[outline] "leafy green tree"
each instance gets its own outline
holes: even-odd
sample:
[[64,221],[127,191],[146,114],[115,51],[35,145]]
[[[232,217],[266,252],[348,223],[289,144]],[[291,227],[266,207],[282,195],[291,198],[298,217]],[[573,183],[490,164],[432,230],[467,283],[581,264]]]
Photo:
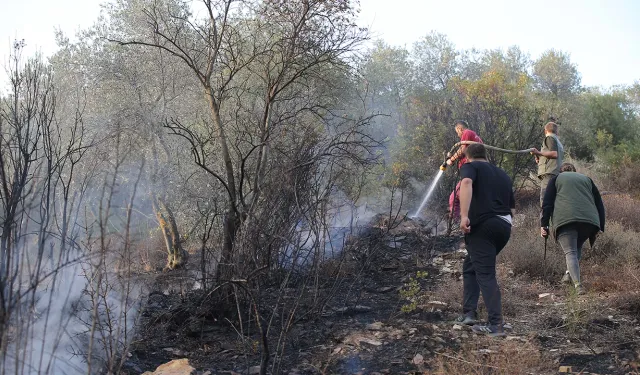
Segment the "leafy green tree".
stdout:
[[539,59],[534,62],[533,67],[534,86],[543,93],[550,93],[556,98],[567,96],[578,91],[580,87],[581,79],[577,69],[576,65],[571,62],[569,54],[558,50],[550,49],[542,54]]
[[458,74],[459,66],[459,53],[455,48],[454,44],[443,34],[433,31],[414,44],[412,56],[415,66],[414,74],[417,85],[432,90],[445,90],[450,79]]
[[[538,144],[541,137],[541,123],[542,111],[529,100],[530,94],[529,90],[530,84],[529,77],[522,72],[516,82],[512,82],[506,73],[499,71],[489,71],[479,80],[475,81],[465,80],[456,80],[453,86],[455,93],[455,112],[461,116],[465,115],[470,125],[474,127],[485,143],[496,147],[513,150],[523,150]],[[515,181],[528,177],[533,165],[530,155],[513,155],[500,152],[490,153],[493,161],[508,172]]]
[[[482,73],[486,73],[490,71],[500,72],[509,83],[516,83],[520,80],[522,76],[528,76],[527,71],[531,65],[530,57],[517,46],[511,46],[504,52],[501,50],[490,50],[486,51],[480,55],[480,60],[481,64],[484,68]],[[476,79],[481,79],[483,75],[479,75]]]
[[587,96],[586,104],[585,119],[587,127],[595,134],[599,131],[604,132],[611,135],[613,145],[617,144],[633,142],[638,135],[638,120],[634,113],[630,102],[624,94],[619,92],[614,92],[605,94],[593,93]]
[[410,77],[412,72],[409,60],[409,52],[403,48],[389,46],[381,41],[377,41],[373,49],[369,51],[360,70],[364,84],[362,91],[366,93],[367,106],[371,111],[383,115],[376,118],[373,124],[373,135],[378,135],[381,139],[393,136],[397,134],[399,124],[404,121],[403,115],[406,111],[406,98],[413,82]]

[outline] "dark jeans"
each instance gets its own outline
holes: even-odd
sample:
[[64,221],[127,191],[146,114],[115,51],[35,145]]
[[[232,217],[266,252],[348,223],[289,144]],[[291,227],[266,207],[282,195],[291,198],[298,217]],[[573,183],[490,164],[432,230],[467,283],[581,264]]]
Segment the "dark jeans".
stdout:
[[569,272],[572,280],[575,285],[581,285],[579,262],[581,255],[582,246],[586,240],[599,231],[599,228],[592,224],[576,222],[565,225],[557,229],[556,237],[557,241],[561,246],[565,254],[567,269]]
[[502,324],[501,299],[501,293],[496,278],[496,256],[502,250],[509,240],[511,232],[511,225],[499,217],[493,217],[473,227],[471,233],[465,235],[465,242],[468,253],[463,264],[463,314],[476,313],[479,297],[481,291],[488,313],[489,324]]

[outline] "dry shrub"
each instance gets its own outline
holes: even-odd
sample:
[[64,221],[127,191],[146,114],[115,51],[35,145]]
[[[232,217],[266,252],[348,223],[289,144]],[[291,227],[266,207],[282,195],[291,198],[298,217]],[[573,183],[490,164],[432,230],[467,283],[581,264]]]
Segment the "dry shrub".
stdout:
[[[541,277],[544,273],[543,263],[544,251],[544,239],[540,237],[539,210],[534,206],[517,213],[524,215],[524,220],[513,227],[511,237],[509,242],[499,255],[499,261],[507,264],[516,276],[525,274],[531,277]],[[560,248],[550,236],[547,243],[546,270],[547,277],[556,277],[562,274],[565,269],[565,265],[564,254]]]
[[486,337],[481,337],[472,343],[465,345],[457,352],[437,354],[432,366],[432,370],[426,373],[433,374],[476,374],[511,375],[537,373],[549,373],[556,369],[550,357],[542,355],[539,348],[531,342],[522,342],[514,340],[498,340]]
[[602,196],[605,207],[607,221],[614,221],[620,224],[627,229],[631,229],[640,228],[640,201],[627,194],[607,194]]
[[608,177],[610,186],[616,191],[632,192],[636,194],[640,193],[640,170],[635,163],[628,162],[618,166]]
[[516,199],[516,210],[518,211],[532,207],[536,207],[539,205],[540,197],[540,192],[539,188],[535,189],[528,188],[526,189],[522,189],[518,191],[515,197]]
[[[594,282],[597,291],[608,291],[618,289],[622,286],[616,284],[619,274],[619,265],[640,265],[640,253],[637,249],[638,233],[630,229],[636,225],[631,222],[631,209],[624,212],[609,207],[607,213],[608,221],[605,232],[599,236],[593,248],[587,243],[583,246],[581,263],[583,270],[584,279]],[[544,240],[540,237],[539,214],[537,207],[531,207],[519,213],[524,215],[524,220],[513,227],[511,239],[499,257],[501,261],[509,265],[515,275],[525,274],[535,278],[543,275],[543,268]],[[562,275],[566,267],[564,253],[553,237],[549,237],[547,244],[547,277],[553,279]],[[619,223],[614,219],[624,219],[626,224]],[[633,200],[627,197],[627,206]],[[640,219],[636,219],[640,228]],[[608,205],[614,200],[609,199]]]
[[607,224],[605,232],[600,234],[594,245],[593,249],[588,249],[587,243],[583,248],[583,259],[587,261],[604,262],[617,264],[640,263],[640,253],[638,253],[638,233],[632,230],[627,229],[621,224],[614,221]]
[[360,268],[356,262],[351,261],[347,261],[343,258],[331,258],[319,263],[318,268],[317,274],[320,275],[331,278],[343,278],[352,276],[356,275],[361,272]]
[[627,229],[622,225],[616,222],[610,222],[607,226],[606,231],[599,236],[593,248],[589,248],[588,244],[583,245],[583,257],[581,263],[582,278],[591,290],[598,292],[610,292],[637,289],[639,282],[636,274],[640,261],[640,255],[637,244],[638,233],[632,230]]
[[624,288],[624,282],[619,278],[619,274],[615,267],[611,264],[603,265],[585,264],[581,264],[581,277],[582,281],[587,287],[589,291],[596,292],[615,292]]
[[167,264],[167,253],[165,243],[162,234],[159,230],[151,230],[148,236],[142,237],[137,241],[135,249],[137,250],[135,256],[139,258],[139,264],[143,271],[147,272],[151,271],[160,270]]

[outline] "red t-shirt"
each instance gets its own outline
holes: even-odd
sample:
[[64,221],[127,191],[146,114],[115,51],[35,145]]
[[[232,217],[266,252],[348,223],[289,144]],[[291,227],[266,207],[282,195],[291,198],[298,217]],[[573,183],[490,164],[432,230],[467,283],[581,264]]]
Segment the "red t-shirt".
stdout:
[[[471,141],[481,143],[483,143],[482,139],[473,131],[469,129],[467,129],[463,131],[463,132],[460,139],[462,141]],[[458,166],[458,168],[461,168],[467,161],[466,156],[463,155],[459,161]]]

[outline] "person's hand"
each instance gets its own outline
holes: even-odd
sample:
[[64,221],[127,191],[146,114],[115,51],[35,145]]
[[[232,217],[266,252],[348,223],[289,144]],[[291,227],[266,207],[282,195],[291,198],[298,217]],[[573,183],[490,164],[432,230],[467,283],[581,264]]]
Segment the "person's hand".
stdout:
[[536,159],[540,156],[542,156],[542,153],[538,150],[536,148],[532,148],[530,152],[536,157]]
[[541,228],[541,237],[545,238],[549,236],[548,228],[542,227]]
[[468,234],[466,233],[470,233],[470,219],[467,217],[461,217],[460,226],[461,229],[463,233]]
[[453,161],[450,159],[447,159],[446,163],[449,167],[450,166],[453,164]]

